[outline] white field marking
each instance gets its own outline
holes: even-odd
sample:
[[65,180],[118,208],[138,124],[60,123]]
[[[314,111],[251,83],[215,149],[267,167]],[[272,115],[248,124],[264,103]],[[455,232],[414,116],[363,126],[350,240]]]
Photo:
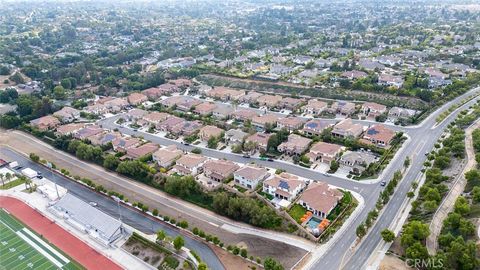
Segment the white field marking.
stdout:
[[43,246],[51,252],[53,253],[64,262],[67,264],[71,261],[52,247],[29,230],[25,228],[22,230],[33,238]]
[[58,267],[60,268],[65,265],[64,264],[60,262],[59,262],[52,256],[43,249],[36,244],[27,237],[21,233],[17,231],[17,235],[21,238],[26,242],[40,253]]

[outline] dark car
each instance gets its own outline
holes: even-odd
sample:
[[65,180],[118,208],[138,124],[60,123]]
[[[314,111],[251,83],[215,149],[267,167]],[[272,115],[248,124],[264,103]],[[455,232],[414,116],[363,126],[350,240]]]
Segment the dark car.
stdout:
[[270,162],[273,162],[275,160],[271,158],[268,158],[269,163]]
[[39,175],[36,177],[39,179],[43,179],[43,176]]
[[386,181],[382,181],[380,184],[381,186],[385,186],[386,185]]
[[245,158],[250,158],[250,156],[245,154],[245,155],[242,156]]

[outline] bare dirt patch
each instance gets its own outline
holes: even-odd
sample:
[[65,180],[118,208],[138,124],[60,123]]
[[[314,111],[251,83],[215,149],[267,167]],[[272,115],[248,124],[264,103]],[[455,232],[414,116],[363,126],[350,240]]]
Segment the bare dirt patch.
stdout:
[[406,263],[397,257],[390,255],[385,255],[385,257],[384,258],[380,264],[379,269],[382,270],[409,270],[414,268],[412,268],[407,266]]

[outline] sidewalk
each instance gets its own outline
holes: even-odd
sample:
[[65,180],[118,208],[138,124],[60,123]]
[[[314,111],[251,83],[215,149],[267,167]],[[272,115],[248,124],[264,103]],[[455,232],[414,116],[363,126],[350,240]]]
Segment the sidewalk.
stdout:
[[480,120],[478,120],[466,130],[465,144],[467,156],[466,156],[467,162],[461,174],[457,176],[453,185],[448,193],[435,213],[429,226],[430,234],[426,240],[426,245],[429,255],[435,255],[438,245],[438,237],[441,231],[443,224],[443,222],[448,215],[453,209],[456,200],[461,194],[463,192],[467,182],[464,175],[468,171],[476,165],[475,156],[475,150],[473,149],[472,134],[473,130],[480,128]]

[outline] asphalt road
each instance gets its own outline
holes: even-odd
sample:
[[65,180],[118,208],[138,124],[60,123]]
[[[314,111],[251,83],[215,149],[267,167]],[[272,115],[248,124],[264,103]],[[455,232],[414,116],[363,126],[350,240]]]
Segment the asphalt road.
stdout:
[[[52,172],[44,167],[33,162],[23,155],[12,150],[6,147],[0,147],[0,157],[8,161],[17,161],[21,167],[29,167],[37,171],[42,172],[43,176],[48,179],[67,189],[68,192],[87,202],[96,202],[99,209],[115,218],[121,217],[122,222],[136,229],[148,234],[156,233],[159,230],[163,230],[170,236],[175,237],[181,233],[167,225],[164,224],[124,205],[118,206],[116,202],[112,199],[97,193],[88,188],[83,185],[70,180],[58,174]],[[204,243],[196,240],[187,235],[182,234],[185,240],[185,246],[197,252],[200,256],[208,265],[211,269],[215,269],[221,270],[225,269],[220,261],[212,250]]]
[[[341,188],[351,190],[358,193],[364,198],[365,206],[355,221],[347,225],[348,227],[344,234],[321,256],[312,258],[313,262],[310,269],[339,269],[342,263],[344,269],[361,269],[375,250],[381,240],[380,231],[392,224],[396,215],[400,210],[413,181],[418,180],[421,176],[421,169],[426,158],[425,154],[433,149],[434,144],[448,125],[462,109],[467,108],[479,99],[478,97],[466,103],[445,119],[440,125],[436,126],[436,117],[451,106],[460,102],[465,98],[473,93],[478,93],[480,88],[476,88],[463,95],[447,103],[433,113],[418,126],[402,128],[397,126],[395,130],[401,130],[411,138],[397,154],[384,171],[382,177],[373,182],[361,182],[340,178],[333,175],[327,176],[318,172],[292,164],[279,161],[268,162],[255,158],[245,158],[240,155],[203,148],[201,153],[206,156],[220,159],[224,158],[239,163],[249,163],[253,161],[258,164],[269,167],[284,169],[288,172],[310,179],[319,180]],[[403,179],[398,186],[390,201],[385,207],[383,212],[378,218],[376,223],[369,234],[351,255],[349,249],[356,239],[355,230],[358,225],[364,221],[369,211],[375,208],[375,204],[382,189],[378,182],[392,179],[394,172],[402,169],[404,160],[408,156],[411,160],[411,165]],[[117,128],[121,132],[128,135],[141,136],[145,139],[161,145],[170,145],[174,144],[181,149],[188,151],[192,150],[195,146],[186,146],[177,141],[153,135],[149,133],[138,131],[115,124],[120,115],[99,121],[103,127],[112,129]]]

